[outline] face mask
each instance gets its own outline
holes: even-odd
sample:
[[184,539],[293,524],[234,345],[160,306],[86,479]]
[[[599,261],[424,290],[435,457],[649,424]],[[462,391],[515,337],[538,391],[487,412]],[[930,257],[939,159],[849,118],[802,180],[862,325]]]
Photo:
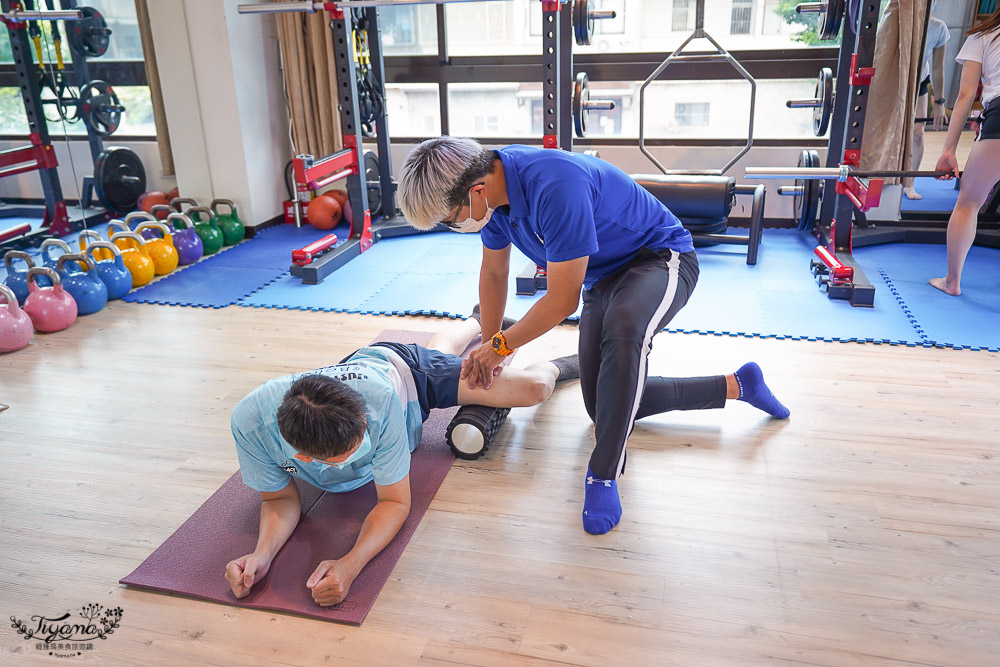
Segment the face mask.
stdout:
[[472,216],[472,195],[470,191],[469,200],[470,216],[461,222],[456,222],[453,229],[460,233],[472,233],[479,232],[489,221],[494,210],[493,208],[489,207],[488,198],[486,201],[487,208],[484,217],[476,221]]
[[366,431],[361,444],[345,461],[338,463],[329,463],[315,460],[323,466],[330,466],[339,470],[343,469],[367,455],[371,450],[371,441]]

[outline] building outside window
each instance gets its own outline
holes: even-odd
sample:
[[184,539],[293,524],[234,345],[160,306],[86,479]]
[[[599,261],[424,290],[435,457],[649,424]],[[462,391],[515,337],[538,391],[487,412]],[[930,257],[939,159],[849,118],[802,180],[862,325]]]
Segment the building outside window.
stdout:
[[751,28],[753,9],[753,0],[732,0],[731,21],[731,25],[730,34],[737,35],[750,34]]
[[709,113],[710,103],[706,102],[702,103],[675,103],[674,119],[680,127],[696,127],[707,126],[709,123]]

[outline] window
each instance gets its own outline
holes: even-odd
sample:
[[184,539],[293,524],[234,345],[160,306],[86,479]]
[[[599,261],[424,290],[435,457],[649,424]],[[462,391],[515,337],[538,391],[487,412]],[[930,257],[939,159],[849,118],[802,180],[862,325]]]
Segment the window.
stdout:
[[386,111],[391,136],[422,137],[440,135],[441,129],[439,90],[437,84],[386,84]]
[[730,33],[734,35],[745,34],[750,34],[751,30],[751,21],[753,9],[753,0],[732,0],[731,21],[731,26]]
[[709,125],[709,110],[710,104],[706,102],[700,103],[675,103],[674,119],[679,127],[700,127]]
[[388,56],[399,55],[424,55],[437,53],[437,31],[435,5],[402,5],[380,7],[379,24],[382,38],[383,54]]
[[695,22],[694,0],[673,0],[673,10],[671,22],[671,29],[676,32],[689,32],[693,30]]

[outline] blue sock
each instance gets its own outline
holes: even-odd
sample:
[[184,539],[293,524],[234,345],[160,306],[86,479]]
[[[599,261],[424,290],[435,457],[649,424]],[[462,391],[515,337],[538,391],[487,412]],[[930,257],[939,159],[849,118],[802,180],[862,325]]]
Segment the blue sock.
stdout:
[[776,418],[784,419],[789,417],[790,412],[772,393],[763,380],[762,371],[756,363],[750,361],[734,373],[739,387],[740,394],[738,400],[744,401],[757,408],[768,413]]
[[608,480],[595,477],[588,466],[585,490],[585,500],[582,518],[585,531],[591,534],[598,535],[605,534],[617,525],[620,520],[622,512],[616,480],[612,479]]

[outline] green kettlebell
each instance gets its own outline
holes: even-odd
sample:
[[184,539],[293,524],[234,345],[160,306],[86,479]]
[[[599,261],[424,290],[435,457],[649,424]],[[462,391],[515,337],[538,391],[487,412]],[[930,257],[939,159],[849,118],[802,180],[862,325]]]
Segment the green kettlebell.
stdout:
[[[223,233],[225,245],[233,245],[238,243],[245,238],[245,227],[238,217],[237,209],[233,201],[228,199],[216,199],[211,202],[211,210],[217,217],[218,224]],[[220,213],[218,209],[219,205],[227,206],[231,211],[226,214]]]
[[[187,209],[186,213],[194,223],[195,232],[202,241],[205,256],[217,253],[222,247],[224,243],[223,231],[218,226],[215,213],[207,207],[201,206],[195,206]],[[204,213],[205,221],[201,220]]]

